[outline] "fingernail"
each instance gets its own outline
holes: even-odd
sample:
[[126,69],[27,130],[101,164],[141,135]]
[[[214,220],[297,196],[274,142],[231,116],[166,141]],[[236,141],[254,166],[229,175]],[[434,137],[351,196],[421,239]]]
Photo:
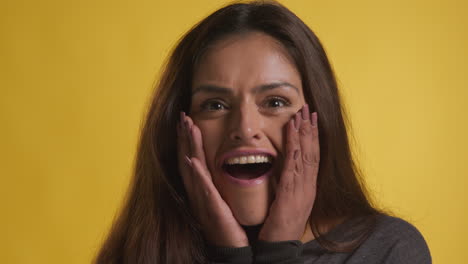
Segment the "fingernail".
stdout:
[[317,126],[317,118],[318,120],[317,112],[313,112],[311,116],[311,122],[312,126]]
[[294,153],[293,158],[295,159],[293,160],[297,160],[299,154],[299,150],[295,150]]
[[305,120],[309,120],[309,109],[308,104],[305,104],[302,109],[302,119]]
[[188,166],[192,167],[192,162],[190,158],[186,155],[185,157],[185,161]]

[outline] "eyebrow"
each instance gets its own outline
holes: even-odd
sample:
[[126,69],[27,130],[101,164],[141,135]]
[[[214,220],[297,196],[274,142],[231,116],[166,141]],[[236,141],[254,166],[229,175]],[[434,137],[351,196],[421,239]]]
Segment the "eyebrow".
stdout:
[[[232,93],[232,89],[215,85],[200,85],[193,90],[192,95],[193,95],[199,92],[211,93],[226,94],[230,94]],[[252,91],[253,93],[264,92],[278,88],[284,87],[288,87],[293,88],[299,95],[299,89],[293,85],[287,82],[275,82],[273,83],[265,84],[255,87]]]

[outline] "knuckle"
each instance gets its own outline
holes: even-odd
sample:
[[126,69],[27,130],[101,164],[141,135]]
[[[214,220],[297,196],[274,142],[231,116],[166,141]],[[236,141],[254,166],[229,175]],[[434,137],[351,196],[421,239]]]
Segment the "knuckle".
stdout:
[[288,193],[292,191],[293,185],[291,182],[287,181],[283,183],[281,188],[283,192]]
[[294,168],[291,163],[289,164],[285,167],[285,171],[287,174],[294,173]]
[[314,157],[313,157],[314,155],[310,152],[305,152],[302,157],[303,159],[304,164],[309,165],[313,165],[314,163]]
[[286,151],[286,157],[288,157],[293,158],[294,154],[294,153],[296,150],[297,149],[292,146],[290,146]]
[[298,143],[299,141],[299,137],[296,135],[292,135],[288,138],[287,143],[290,145],[294,145]]
[[320,155],[309,152],[307,154],[306,152],[303,156],[302,155],[304,164],[311,166],[318,166],[320,162]]
[[311,134],[312,134],[314,138],[318,138],[319,132],[320,131],[316,128],[314,129],[312,129]]
[[318,166],[320,162],[320,156],[318,155],[312,155],[313,158],[312,159],[313,165],[317,165]]
[[296,134],[296,136],[292,137],[292,141],[294,144],[298,144],[299,142],[299,138]]
[[294,176],[298,176],[298,175],[302,174],[303,170],[303,167],[299,165],[301,164],[296,163],[295,169],[294,172]]
[[301,126],[300,130],[300,134],[303,136],[308,135],[312,132],[312,128],[311,128],[310,124],[306,123],[308,124],[306,124],[302,126]]

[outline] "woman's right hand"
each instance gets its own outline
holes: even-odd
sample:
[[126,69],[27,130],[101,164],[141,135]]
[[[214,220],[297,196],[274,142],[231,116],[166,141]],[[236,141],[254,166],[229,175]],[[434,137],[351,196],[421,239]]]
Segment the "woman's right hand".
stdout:
[[181,112],[180,121],[177,128],[179,141],[178,148],[178,162],[179,168],[188,197],[192,211],[197,218],[201,225],[204,236],[212,245],[226,247],[244,247],[249,245],[248,239],[245,232],[233,215],[229,207],[223,199],[213,183],[212,177],[207,167],[203,147],[200,129],[193,123],[192,119]]

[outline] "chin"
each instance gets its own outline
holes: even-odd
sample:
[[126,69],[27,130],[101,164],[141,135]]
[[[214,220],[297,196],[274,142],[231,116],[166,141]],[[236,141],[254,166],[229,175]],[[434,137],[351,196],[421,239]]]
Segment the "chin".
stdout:
[[266,212],[252,214],[238,213],[234,213],[235,218],[238,220],[239,224],[240,224],[244,226],[251,226],[263,224],[267,216],[267,210],[265,210]]
[[267,218],[269,209],[271,202],[268,192],[258,192],[256,193],[243,193],[243,195],[228,195],[226,202],[227,202],[234,216],[239,223],[244,226],[249,226],[258,225],[264,223],[265,219]]

